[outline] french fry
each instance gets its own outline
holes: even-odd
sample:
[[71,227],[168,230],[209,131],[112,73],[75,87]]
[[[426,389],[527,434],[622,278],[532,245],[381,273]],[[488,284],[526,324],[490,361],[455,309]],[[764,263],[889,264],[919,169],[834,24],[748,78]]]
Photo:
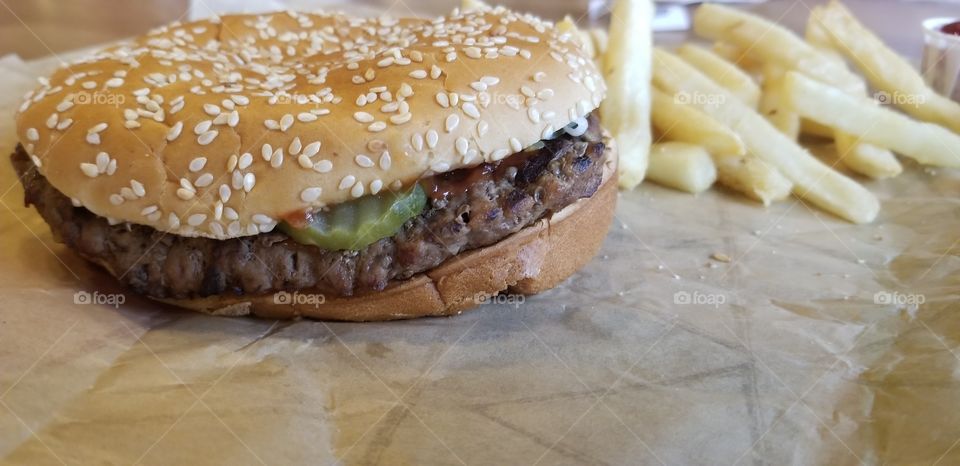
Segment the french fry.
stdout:
[[[834,139],[840,162],[847,167],[856,172],[875,179],[880,179],[898,176],[903,171],[903,167],[892,152],[886,149],[863,143],[859,143],[856,137],[840,132],[835,132]],[[809,15],[806,31],[806,40],[826,56],[831,58],[839,63],[845,63],[844,56],[832,48],[830,34],[816,15]]]
[[691,44],[685,44],[676,51],[679,56],[752,107],[757,108],[760,102],[761,90],[752,77],[732,63],[707,49]]
[[717,169],[718,182],[728,188],[739,192],[768,206],[773,202],[783,200],[789,196],[793,188],[793,183],[774,167],[751,154],[741,156],[735,155],[723,155],[711,154]]
[[875,179],[882,179],[895,177],[902,173],[903,167],[891,151],[862,141],[857,137],[843,132],[837,131],[834,138],[840,162],[852,170],[862,175]]
[[702,192],[710,188],[715,182],[717,178],[717,170],[711,157],[703,147],[692,144],[677,142],[652,144],[647,175],[650,180],[662,185],[679,190],[695,194]]
[[919,72],[904,59],[884,44],[880,39],[864,26],[839,2],[832,2],[826,6],[815,8],[811,14],[811,21],[817,21],[827,33],[835,50],[847,57],[860,69],[873,87],[887,94],[900,109],[916,118],[949,128],[955,132],[960,132],[960,104],[938,94],[927,86]]
[[[697,32],[715,40],[722,40],[743,48],[748,55],[770,64],[775,64],[786,70],[793,70],[804,73],[812,78],[841,89],[856,97],[866,95],[866,86],[862,78],[851,72],[842,61],[833,56],[821,52],[789,30],[757,16],[721,5],[706,4],[697,9],[694,18],[694,27]],[[838,146],[847,149],[843,154],[843,163],[855,171],[874,178],[883,178],[899,174],[903,169],[892,153],[878,148],[860,148],[852,143],[857,140],[846,135],[835,135],[835,139],[840,139]],[[794,119],[781,116],[785,121],[776,123],[778,127],[792,130]],[[822,34],[815,30],[811,33],[816,40],[822,40]]]
[[851,179],[831,169],[774,127],[761,115],[738,100],[730,93],[676,56],[657,48],[654,52],[654,84],[667,92],[714,96],[718,99],[693,99],[692,104],[740,135],[749,152],[775,167],[794,184],[794,194],[840,217],[856,223],[870,223],[876,218],[880,207],[879,201],[866,189]]
[[760,104],[760,113],[784,134],[796,141],[799,137],[801,126],[800,116],[790,108],[783,95],[784,89],[785,70],[777,65],[767,64],[764,68],[764,75],[763,94]]
[[609,43],[609,38],[606,30],[602,28],[592,28],[588,31],[589,33],[594,45],[594,49],[599,56],[603,56],[607,51]]
[[866,93],[866,88],[862,79],[853,73],[843,64],[823,54],[788,29],[755,15],[729,7],[715,4],[704,4],[695,11],[693,25],[695,32],[702,37],[736,46],[752,59],[778,65],[783,69],[800,71],[816,79],[857,95]]
[[939,125],[916,121],[903,114],[882,107],[868,97],[856,98],[840,90],[814,80],[795,72],[789,72],[786,79],[787,94],[794,108],[804,117],[859,137],[863,140],[884,147],[888,147],[901,154],[913,158],[922,164],[960,168],[960,136]]
[[604,57],[603,72],[607,82],[608,95],[601,105],[601,114],[606,127],[614,136],[620,149],[619,170],[619,183],[622,188],[633,189],[643,181],[647,168],[652,137],[650,121],[651,99],[650,95],[652,35],[653,4],[651,0],[617,0],[613,9],[610,31],[610,46]]
[[684,105],[674,96],[668,95],[654,88],[652,94],[653,107],[652,114],[652,124],[667,140],[690,143],[702,146],[712,154],[744,155],[746,150],[739,136],[726,127],[695,108]]
[[729,62],[733,63],[741,69],[749,74],[759,74],[762,67],[762,63],[755,60],[748,56],[740,48],[730,44],[718,41],[713,44],[712,51],[719,56]]
[[488,4],[482,0],[461,0],[461,10],[465,11],[480,10],[484,10],[490,8]]

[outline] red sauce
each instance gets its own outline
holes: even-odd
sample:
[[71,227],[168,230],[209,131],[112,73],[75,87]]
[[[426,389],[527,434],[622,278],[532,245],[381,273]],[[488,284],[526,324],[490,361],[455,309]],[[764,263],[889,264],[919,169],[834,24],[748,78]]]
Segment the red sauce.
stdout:
[[295,210],[281,216],[281,220],[285,221],[288,224],[295,228],[300,229],[306,228],[310,224],[311,220],[310,212],[306,209]]
[[541,151],[531,150],[514,154],[498,162],[486,163],[470,168],[461,169],[437,175],[421,181],[422,185],[428,196],[435,201],[446,199],[466,192],[477,183],[485,180],[502,178],[507,170],[511,167],[519,167]]
[[946,25],[942,27],[941,31],[947,34],[960,36],[960,21],[958,21],[953,23]]

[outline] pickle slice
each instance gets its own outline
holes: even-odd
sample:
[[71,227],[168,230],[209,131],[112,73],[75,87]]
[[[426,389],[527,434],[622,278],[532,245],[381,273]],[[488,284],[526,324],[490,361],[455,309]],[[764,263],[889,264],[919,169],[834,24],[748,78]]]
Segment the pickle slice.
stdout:
[[383,238],[392,236],[410,219],[420,214],[426,206],[427,198],[421,185],[417,184],[403,192],[372,195],[337,205],[327,210],[312,214],[310,223],[305,228],[298,228],[286,222],[281,222],[278,227],[294,240],[302,244],[314,245],[329,250],[359,250]]

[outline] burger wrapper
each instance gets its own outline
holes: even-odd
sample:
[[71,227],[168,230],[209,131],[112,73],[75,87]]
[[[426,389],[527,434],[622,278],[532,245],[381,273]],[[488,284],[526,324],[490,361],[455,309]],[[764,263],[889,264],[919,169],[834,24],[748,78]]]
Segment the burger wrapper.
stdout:
[[[22,192],[11,166],[3,165],[0,252],[0,463],[25,464],[380,464],[734,464],[907,464],[960,464],[960,324],[958,172],[931,172],[912,166],[898,179],[869,184],[885,206],[873,225],[853,226],[794,200],[765,208],[719,189],[695,198],[648,184],[621,196],[614,227],[597,258],[563,285],[540,296],[497,300],[459,317],[365,324],[221,318],[183,312],[136,296],[56,242],[34,209],[24,207]],[[12,115],[23,92],[57,63],[54,59],[27,64],[9,56],[0,61],[0,114]],[[11,118],[1,118],[2,147],[9,154],[15,145]]]

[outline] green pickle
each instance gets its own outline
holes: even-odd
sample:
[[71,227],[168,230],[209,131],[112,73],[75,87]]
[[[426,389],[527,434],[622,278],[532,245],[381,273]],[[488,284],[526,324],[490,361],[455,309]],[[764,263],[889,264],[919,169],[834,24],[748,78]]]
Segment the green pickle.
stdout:
[[314,245],[329,250],[360,250],[377,241],[394,235],[409,220],[420,214],[426,206],[427,198],[425,191],[418,183],[404,192],[371,195],[352,201],[340,204],[324,211],[313,213],[307,226],[298,228],[284,221],[279,224],[279,228],[294,240],[302,244]]

